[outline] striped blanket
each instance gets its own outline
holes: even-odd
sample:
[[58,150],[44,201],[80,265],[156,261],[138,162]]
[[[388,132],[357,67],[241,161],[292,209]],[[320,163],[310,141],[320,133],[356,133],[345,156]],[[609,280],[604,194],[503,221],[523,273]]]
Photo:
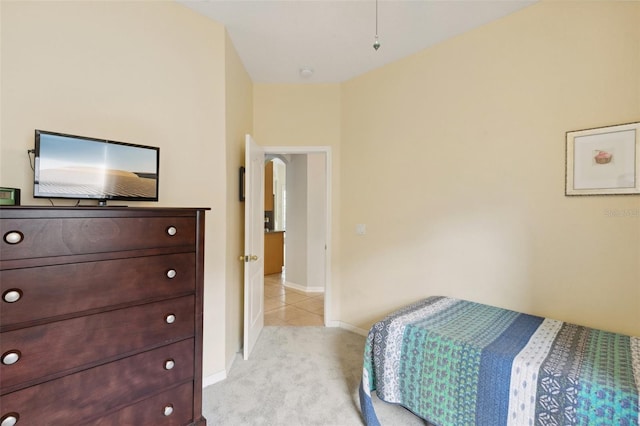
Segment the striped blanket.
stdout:
[[374,325],[369,332],[365,347],[363,376],[359,391],[362,414],[368,426],[379,425],[371,400],[371,390],[383,401],[402,405],[429,422],[439,426],[496,425],[639,425],[640,361],[640,338],[622,335],[457,299],[435,296],[403,308]]

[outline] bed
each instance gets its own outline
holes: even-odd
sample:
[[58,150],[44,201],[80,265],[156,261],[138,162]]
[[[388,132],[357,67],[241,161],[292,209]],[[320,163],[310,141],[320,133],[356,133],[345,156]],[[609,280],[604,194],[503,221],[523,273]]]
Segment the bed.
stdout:
[[359,392],[362,415],[368,426],[380,425],[371,398],[373,390],[380,400],[401,405],[431,424],[441,426],[485,425],[489,426],[508,425],[639,425],[640,353],[640,338],[613,333],[454,298],[434,296],[400,309],[371,327],[365,345],[363,374]]

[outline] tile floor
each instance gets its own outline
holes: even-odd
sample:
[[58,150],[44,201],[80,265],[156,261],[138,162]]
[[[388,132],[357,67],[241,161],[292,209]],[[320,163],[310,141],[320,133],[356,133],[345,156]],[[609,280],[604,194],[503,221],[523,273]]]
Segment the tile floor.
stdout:
[[324,326],[323,316],[324,310],[324,293],[308,293],[290,288],[285,286],[285,274],[272,274],[264,277],[264,311],[265,309],[264,322],[264,326]]

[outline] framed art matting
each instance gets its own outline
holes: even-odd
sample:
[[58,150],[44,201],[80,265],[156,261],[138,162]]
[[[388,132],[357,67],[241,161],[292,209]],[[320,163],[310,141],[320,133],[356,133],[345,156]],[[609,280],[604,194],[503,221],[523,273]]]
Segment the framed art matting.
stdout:
[[566,172],[565,195],[607,195],[640,194],[640,122],[631,123],[584,130],[571,131],[566,133]]

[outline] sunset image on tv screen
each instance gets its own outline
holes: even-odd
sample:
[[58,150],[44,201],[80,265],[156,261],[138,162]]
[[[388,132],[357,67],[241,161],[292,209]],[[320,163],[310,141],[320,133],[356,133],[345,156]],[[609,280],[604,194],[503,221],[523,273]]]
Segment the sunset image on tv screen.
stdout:
[[56,135],[42,134],[40,138],[39,172],[36,183],[39,187],[39,193],[53,197],[57,195],[70,197],[75,195],[79,198],[112,198],[116,197],[153,199],[157,197],[157,150],[142,147],[79,139]]

